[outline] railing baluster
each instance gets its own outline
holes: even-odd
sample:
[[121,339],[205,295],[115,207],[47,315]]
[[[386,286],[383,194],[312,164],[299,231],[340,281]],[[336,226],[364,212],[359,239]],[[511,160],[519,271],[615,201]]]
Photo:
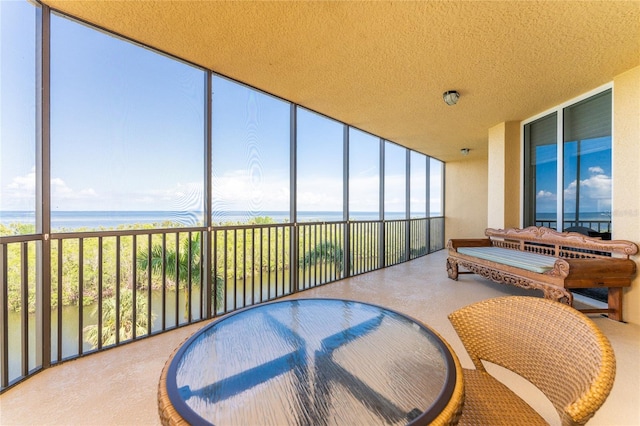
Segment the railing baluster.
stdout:
[[63,240],[58,238],[57,243],[58,250],[57,263],[58,272],[57,277],[58,283],[57,292],[58,290],[57,299],[57,362],[62,362],[63,344],[63,330],[62,323],[63,319],[62,315],[63,311],[62,309],[63,299]]
[[[83,313],[84,285],[84,238],[80,237],[79,240],[79,250],[78,254],[79,258],[78,263],[78,355],[83,355],[83,327],[84,329],[83,319],[84,311]],[[119,306],[118,304],[115,306]]]
[[[422,255],[441,245],[443,218],[439,218],[385,221],[381,220],[223,226],[210,230],[201,227],[173,229],[140,229],[52,234],[52,239],[58,241],[49,248],[56,259],[51,267],[52,280],[57,279],[57,296],[52,304],[57,303],[57,352],[56,363],[84,355],[85,300],[94,295],[97,314],[98,351],[149,335],[205,319],[206,303],[214,307],[214,316],[292,293],[294,281],[303,290],[405,261]],[[0,329],[0,391],[31,375],[33,328],[29,324],[29,300],[31,296],[29,255],[31,236],[0,237],[1,318],[4,326]],[[20,345],[9,349],[8,332],[8,263],[11,259],[10,244],[14,244],[20,257],[19,278],[21,287],[20,300],[23,311],[19,318],[22,338]],[[74,338],[65,335],[63,326],[66,315],[77,315],[77,350],[64,358],[65,342]],[[113,297],[115,301],[115,327],[115,344],[106,345],[106,297]],[[77,310],[62,310],[66,294],[64,279],[69,272],[77,269],[77,273],[67,285],[77,294]],[[119,331],[124,324],[123,316],[136,325],[142,314],[147,316],[146,332],[134,328],[132,334],[122,338]],[[123,285],[131,285],[133,311],[123,311]],[[204,232],[211,232],[213,241],[211,254],[204,251]],[[20,365],[14,372],[7,369],[14,349]],[[214,289],[210,300],[206,300],[205,273],[213,275],[207,282]],[[137,290],[138,280],[146,273],[146,291],[144,295]],[[193,285],[200,285],[199,313],[195,312],[194,297],[198,297]],[[154,304],[154,276],[160,281],[158,302]],[[175,303],[169,302],[172,290],[166,286],[175,277]],[[138,311],[138,296],[146,297],[146,312]],[[97,245],[97,255],[87,262],[85,250],[91,250]],[[115,266],[111,262],[111,238],[115,239]],[[218,300],[217,277],[221,278],[223,300]],[[205,271],[206,256],[211,256],[212,271]],[[163,316],[157,327],[153,326],[155,314]],[[167,320],[173,317],[176,323],[167,328]],[[195,280],[196,268],[200,270],[199,281]],[[199,236],[199,247],[193,242]],[[159,247],[154,253],[154,240]],[[72,260],[65,258],[70,251]],[[175,273],[167,274],[174,266]],[[290,244],[298,244],[295,251]]]
[[132,237],[132,252],[131,257],[132,267],[131,265],[132,277],[131,281],[132,289],[132,338],[134,341],[137,337],[137,311],[138,307],[137,290],[137,236],[134,234]]
[[193,319],[192,316],[192,275],[193,261],[192,238],[192,234],[189,230],[188,235],[187,272],[187,301],[186,305],[187,315],[187,323],[191,323]]
[[28,319],[29,303],[28,292],[29,288],[28,277],[28,243],[23,241],[20,245],[20,256],[21,272],[20,276],[21,294],[21,348],[22,353],[21,360],[21,374],[26,377],[29,372],[28,364],[29,362],[29,328]]
[[98,350],[102,349],[103,343],[103,322],[102,318],[103,310],[103,297],[102,299],[103,287],[103,238],[101,235],[98,239],[98,302],[98,330],[98,344],[97,348]]
[[153,307],[152,300],[152,235],[150,232],[147,239],[147,251],[146,249],[147,257],[147,334],[150,335],[153,333],[153,329],[152,312]]
[[121,269],[121,239],[120,235],[116,235],[115,248],[116,252],[115,257],[115,284],[114,282],[115,290],[115,307],[116,305],[115,314],[115,345],[119,345],[120,341],[121,313],[121,277],[120,273]]
[[180,295],[180,256],[180,233],[176,231],[175,236],[175,247],[174,251],[175,255],[174,263],[175,271],[175,282],[174,286],[175,290],[175,312],[174,321],[175,327],[179,327]]
[[161,262],[160,260],[162,278],[161,285],[162,295],[161,299],[162,307],[161,311],[162,319],[162,331],[166,330],[166,277],[167,273],[166,268],[166,233],[162,233],[161,248]]

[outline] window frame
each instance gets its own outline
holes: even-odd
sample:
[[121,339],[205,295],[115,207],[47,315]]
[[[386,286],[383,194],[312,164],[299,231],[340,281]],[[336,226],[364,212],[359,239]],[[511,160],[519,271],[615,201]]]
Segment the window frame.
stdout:
[[[558,194],[556,201],[556,230],[562,231],[564,220],[564,198],[559,195],[563,193],[564,187],[564,114],[565,109],[594,96],[601,94],[611,89],[612,101],[612,116],[614,112],[613,105],[615,98],[615,90],[612,82],[607,83],[589,91],[555,106],[520,122],[520,163],[522,167],[520,174],[520,227],[525,227],[525,204],[526,200],[525,187],[526,182],[525,177],[525,169],[527,166],[525,163],[525,152],[527,148],[525,138],[525,126],[531,123],[555,113],[557,118],[556,141],[557,175],[556,180],[556,194]],[[613,143],[615,135],[615,131],[612,118],[612,127],[611,131],[612,145],[613,151]]]

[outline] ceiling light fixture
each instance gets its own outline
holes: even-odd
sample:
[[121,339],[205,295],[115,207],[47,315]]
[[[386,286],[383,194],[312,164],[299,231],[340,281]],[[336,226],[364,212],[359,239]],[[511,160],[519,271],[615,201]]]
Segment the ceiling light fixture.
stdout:
[[460,151],[463,156],[467,156],[469,154],[470,150],[469,148],[462,148]]
[[450,106],[451,106],[455,105],[458,101],[460,97],[460,93],[454,90],[450,90],[443,93],[443,98],[446,104]]

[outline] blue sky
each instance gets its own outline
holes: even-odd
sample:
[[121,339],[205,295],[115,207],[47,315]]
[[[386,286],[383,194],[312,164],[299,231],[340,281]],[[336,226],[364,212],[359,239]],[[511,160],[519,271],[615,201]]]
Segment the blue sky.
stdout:
[[[202,184],[204,177],[204,71],[54,15],[51,24],[51,210],[201,210],[203,201]],[[224,210],[288,210],[289,204],[289,103],[219,77],[215,77],[213,83],[213,128],[214,208]],[[4,2],[0,3],[2,33],[0,164],[0,210],[34,210],[35,202],[35,34],[35,9],[28,2]],[[342,124],[304,109],[298,109],[298,210],[342,211]],[[352,128],[350,165],[351,211],[369,211],[378,209],[378,138]],[[404,211],[404,150],[387,142],[386,192],[385,208],[390,211]],[[423,211],[425,186],[419,188],[413,176],[412,209]],[[432,187],[433,198],[442,196],[437,180]],[[424,164],[425,157],[416,153],[411,157],[420,164]],[[431,207],[439,213],[439,202],[436,198]],[[423,167],[413,166],[414,174],[419,176]]]

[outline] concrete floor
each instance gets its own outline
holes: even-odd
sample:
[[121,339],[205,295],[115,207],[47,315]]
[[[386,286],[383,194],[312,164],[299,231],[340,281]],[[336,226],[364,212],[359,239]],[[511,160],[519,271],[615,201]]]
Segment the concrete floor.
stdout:
[[[44,371],[0,395],[0,425],[159,425],[157,410],[157,388],[159,376],[165,362],[176,347],[206,323],[200,323],[62,364]],[[494,283],[473,275],[462,275],[459,282],[448,280],[445,269],[446,250],[409,262],[300,293],[294,297],[326,297],[350,299],[374,303],[403,312],[429,325],[441,334],[452,346],[460,358],[463,367],[474,368],[447,318],[449,312],[479,300],[510,294],[532,295],[536,293]],[[610,339],[616,353],[618,370],[613,390],[606,402],[589,423],[591,425],[640,425],[640,326],[616,322],[600,316],[591,317]],[[531,385],[510,373],[496,369],[490,370],[532,405],[552,424],[560,424],[551,404]]]

